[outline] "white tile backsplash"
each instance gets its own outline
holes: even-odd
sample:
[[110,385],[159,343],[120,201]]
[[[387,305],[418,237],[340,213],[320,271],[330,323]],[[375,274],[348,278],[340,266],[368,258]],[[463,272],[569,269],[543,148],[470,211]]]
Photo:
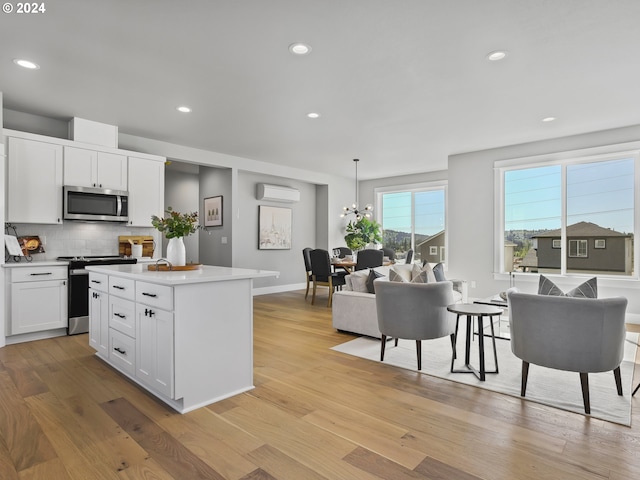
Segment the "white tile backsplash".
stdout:
[[33,255],[39,260],[53,260],[60,256],[83,255],[118,255],[118,237],[124,235],[154,235],[157,249],[161,244],[159,232],[153,228],[135,228],[124,225],[105,222],[101,223],[89,223],[68,221],[60,225],[28,224],[13,224],[16,228],[18,236],[38,235],[41,239],[46,236],[45,253]]

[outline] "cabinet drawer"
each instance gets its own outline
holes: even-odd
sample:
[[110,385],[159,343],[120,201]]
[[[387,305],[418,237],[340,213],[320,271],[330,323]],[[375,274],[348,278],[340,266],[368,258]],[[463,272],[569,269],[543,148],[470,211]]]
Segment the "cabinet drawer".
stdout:
[[108,275],[93,272],[89,272],[89,286],[90,288],[104,292],[108,292]]
[[111,296],[110,295],[109,316],[109,327],[117,330],[135,339],[135,302]]
[[17,267],[11,269],[11,280],[13,283],[22,282],[56,280],[67,280],[67,266],[30,266],[28,267]]
[[113,329],[109,329],[109,360],[112,364],[128,374],[135,375],[135,340]]
[[171,311],[173,310],[173,288],[169,286],[154,284],[138,281],[136,283],[136,302],[166,310]]
[[135,300],[135,281],[130,279],[123,278],[111,276],[109,276],[109,292],[111,295],[115,295],[119,297],[131,300]]

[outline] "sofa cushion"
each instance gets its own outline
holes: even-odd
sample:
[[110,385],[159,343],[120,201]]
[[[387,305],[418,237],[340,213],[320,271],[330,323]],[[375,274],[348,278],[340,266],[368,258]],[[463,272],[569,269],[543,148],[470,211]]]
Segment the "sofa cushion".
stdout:
[[543,295],[588,298],[597,298],[597,277],[592,278],[577,287],[566,293],[565,293],[550,280],[543,275],[540,275],[539,283],[538,294]]
[[369,272],[366,283],[366,285],[368,293],[375,294],[374,284],[374,280],[385,276],[381,273],[380,273],[373,269],[370,269]]

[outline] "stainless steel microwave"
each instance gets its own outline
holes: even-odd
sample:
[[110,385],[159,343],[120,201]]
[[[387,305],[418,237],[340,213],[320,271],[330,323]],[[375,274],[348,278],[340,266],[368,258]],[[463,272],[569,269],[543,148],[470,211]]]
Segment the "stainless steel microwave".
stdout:
[[68,220],[95,221],[128,222],[128,192],[124,191],[96,188],[85,187],[63,186],[63,219]]

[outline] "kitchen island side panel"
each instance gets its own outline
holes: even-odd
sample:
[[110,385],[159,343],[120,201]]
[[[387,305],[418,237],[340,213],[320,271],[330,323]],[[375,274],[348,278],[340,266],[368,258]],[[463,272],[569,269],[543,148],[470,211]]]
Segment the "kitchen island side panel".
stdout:
[[226,281],[184,285],[176,285],[174,293],[175,305],[174,341],[175,361],[175,399],[183,399],[183,407],[187,410],[249,390],[253,388],[253,321],[252,278]]

